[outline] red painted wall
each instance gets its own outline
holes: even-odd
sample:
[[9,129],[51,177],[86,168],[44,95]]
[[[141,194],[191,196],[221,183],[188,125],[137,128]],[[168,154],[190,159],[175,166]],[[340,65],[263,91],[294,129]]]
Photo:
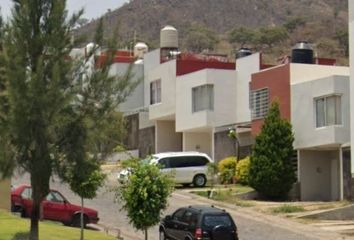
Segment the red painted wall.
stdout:
[[[281,117],[290,120],[291,113],[290,102],[290,65],[286,64],[281,66],[272,68],[267,70],[256,73],[252,75],[251,86],[251,90],[255,90],[265,88],[267,87],[269,90],[269,103],[271,104],[274,99],[278,99],[280,105],[280,109]],[[263,119],[252,120],[252,134],[257,135],[260,131],[263,124]]]
[[235,70],[235,63],[229,62],[208,61],[198,60],[181,60],[177,59],[177,76],[178,76],[190,73],[204,69],[209,69],[207,68],[216,69],[228,69]]

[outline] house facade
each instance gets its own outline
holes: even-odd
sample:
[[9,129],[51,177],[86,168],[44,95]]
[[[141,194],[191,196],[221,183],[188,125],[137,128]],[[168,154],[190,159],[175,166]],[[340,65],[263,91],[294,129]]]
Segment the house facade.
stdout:
[[349,100],[349,67],[309,64],[289,63],[261,71],[252,75],[251,92],[251,98],[253,102],[252,115],[252,132],[255,136],[260,130],[269,106],[275,99],[279,100],[281,117],[289,120],[292,124],[295,139],[294,146],[297,152],[297,176],[299,184],[299,194],[301,200],[316,200],[321,201],[340,200],[351,197],[351,185],[350,160],[347,156],[346,150],[350,139],[350,131]]

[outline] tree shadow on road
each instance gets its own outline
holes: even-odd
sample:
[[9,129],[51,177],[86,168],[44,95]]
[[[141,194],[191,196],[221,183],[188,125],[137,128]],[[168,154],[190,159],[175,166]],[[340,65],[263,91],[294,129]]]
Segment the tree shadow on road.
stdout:
[[15,234],[11,240],[28,240],[29,238],[29,232],[19,232]]

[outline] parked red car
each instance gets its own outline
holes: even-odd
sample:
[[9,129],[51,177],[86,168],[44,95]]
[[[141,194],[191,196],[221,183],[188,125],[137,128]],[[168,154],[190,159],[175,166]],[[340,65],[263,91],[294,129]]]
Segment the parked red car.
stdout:
[[[59,192],[55,190],[50,190],[50,191],[46,198],[42,201],[43,215],[43,219],[58,221],[62,222],[65,225],[77,226],[78,228],[80,225],[80,220],[81,206],[76,205],[72,204]],[[32,190],[30,186],[26,185],[22,185],[18,187],[13,189],[11,193],[11,208],[13,212],[20,212],[22,217],[27,217],[31,215],[32,207]],[[85,226],[90,223],[96,224],[99,220],[97,211],[89,208],[84,208],[84,222]]]

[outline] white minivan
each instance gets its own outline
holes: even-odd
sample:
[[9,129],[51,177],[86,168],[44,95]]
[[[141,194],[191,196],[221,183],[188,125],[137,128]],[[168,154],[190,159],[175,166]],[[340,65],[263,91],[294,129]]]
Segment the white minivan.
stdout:
[[[175,183],[181,184],[185,186],[192,184],[196,187],[202,187],[206,185],[207,179],[208,164],[213,162],[207,154],[198,152],[166,152],[152,155],[149,162],[151,164],[158,164],[161,168],[161,172],[168,174],[171,172],[175,179]],[[118,174],[118,180],[122,182],[127,179],[130,172],[129,170],[125,169]]]

